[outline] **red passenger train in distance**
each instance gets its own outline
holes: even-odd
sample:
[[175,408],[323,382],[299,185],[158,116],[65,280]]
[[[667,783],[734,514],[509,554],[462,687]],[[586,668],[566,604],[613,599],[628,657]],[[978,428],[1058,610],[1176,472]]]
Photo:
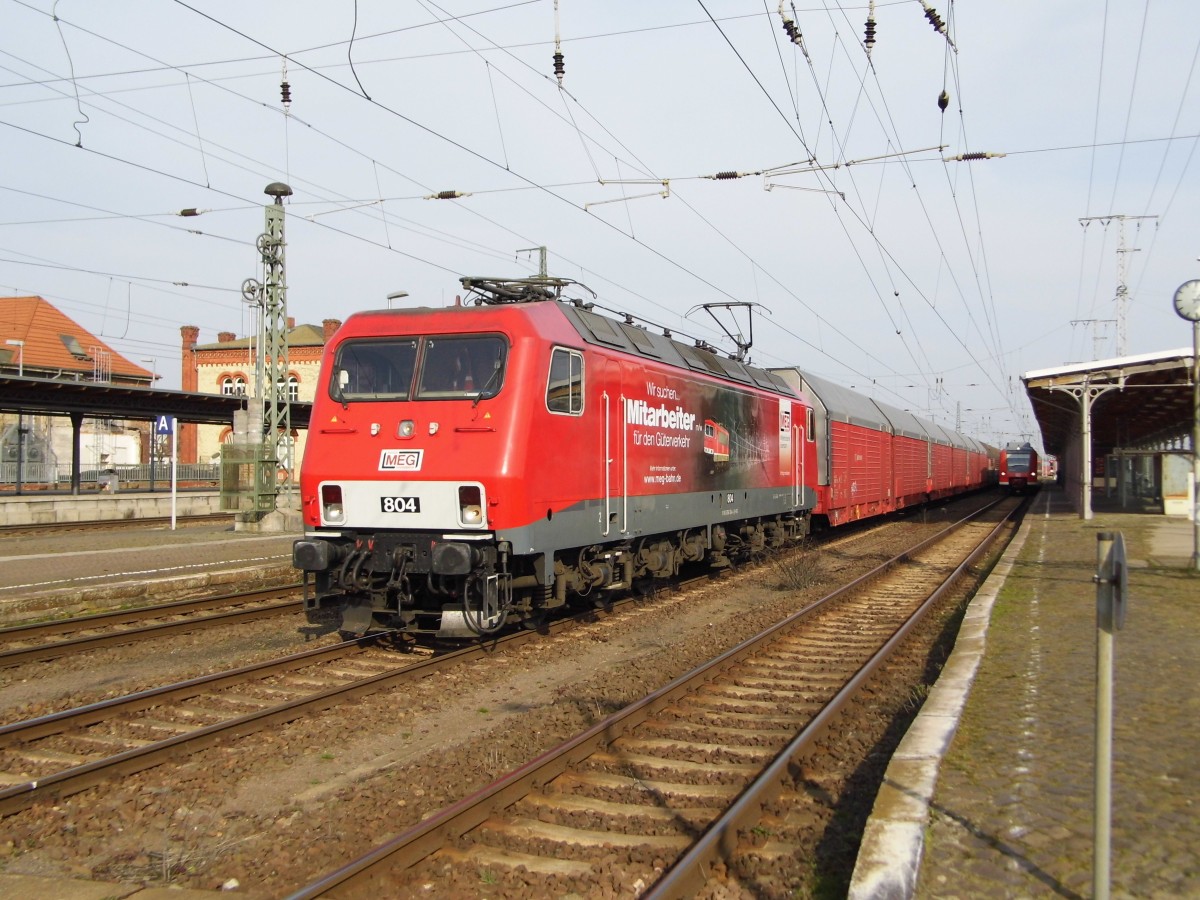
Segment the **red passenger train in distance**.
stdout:
[[554,607],[599,601],[640,582],[673,577],[689,562],[722,567],[805,536],[814,525],[833,526],[978,488],[994,479],[996,452],[981,443],[794,369],[764,370],[597,312],[593,304],[563,297],[573,282],[541,277],[515,280],[464,278],[466,306],[360,312],[349,317],[326,346],[300,481],[305,535],[294,543],[293,563],[316,582],[304,601],[313,620],[340,613],[342,631],[360,633],[384,628],[465,637],[493,633],[508,623],[538,624]]
[[1019,493],[1029,490],[1037,490],[1040,486],[1039,455],[1029,442],[1008,442],[1000,452],[999,475],[999,484],[1013,493]]

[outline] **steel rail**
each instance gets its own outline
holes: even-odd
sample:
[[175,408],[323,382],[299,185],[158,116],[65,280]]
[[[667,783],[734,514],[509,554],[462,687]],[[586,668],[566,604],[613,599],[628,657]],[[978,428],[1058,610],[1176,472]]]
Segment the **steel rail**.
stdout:
[[[237,609],[142,627],[84,636],[27,647],[19,647],[0,651],[0,669],[75,653],[136,642],[141,640],[281,615],[298,610],[301,602],[297,599],[246,609]],[[170,615],[177,615],[212,607],[261,602],[269,597],[298,592],[301,586],[297,583],[240,594],[174,603],[95,615],[53,623],[43,623],[0,630],[0,640],[23,639],[27,637],[101,627],[110,627]],[[70,625],[69,629],[55,628],[61,625]]]
[[254,602],[255,595],[288,590],[299,590],[303,587],[299,581],[276,587],[243,593],[216,595],[121,609],[73,617],[0,628],[0,641],[19,641],[47,635],[56,635],[73,631],[131,623],[145,619],[184,614],[241,602]]

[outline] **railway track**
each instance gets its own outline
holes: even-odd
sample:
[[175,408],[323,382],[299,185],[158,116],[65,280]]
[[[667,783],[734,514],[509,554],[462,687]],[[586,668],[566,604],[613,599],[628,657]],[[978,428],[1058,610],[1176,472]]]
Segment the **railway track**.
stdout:
[[301,585],[297,583],[278,587],[127,609],[0,629],[0,668],[6,668],[81,652],[213,627],[225,627],[257,619],[288,614],[299,610]]
[[[422,896],[431,883],[452,894],[457,886],[486,884],[489,895],[530,896],[586,895],[619,885],[645,897],[688,896],[703,886],[707,872],[748,867],[768,872],[774,860],[796,854],[787,836],[787,806],[803,792],[790,772],[925,614],[992,545],[1019,504],[1008,498],[952,527],[605,720],[553,750],[292,895],[292,900],[330,895]],[[755,829],[772,803],[771,827]]]
[[[407,655],[381,651],[373,645],[389,636],[353,641],[213,674],[0,727],[0,815],[10,815],[46,798],[57,798],[182,757],[228,739],[275,726],[376,691],[387,690],[451,666],[459,665],[596,618],[597,613],[616,612],[641,601],[629,597],[601,610],[591,610],[554,623],[539,632],[517,632],[494,641],[440,654],[425,646]],[[42,648],[25,648],[26,657],[62,655],[66,648],[136,640],[128,631],[111,635],[85,636]],[[161,614],[163,607],[151,608],[8,630],[31,638],[38,629],[75,628],[98,620]],[[208,616],[203,622],[160,623],[155,626],[188,630],[223,621]],[[859,536],[841,535],[840,542],[870,538],[867,532]],[[203,601],[185,601],[179,607],[203,605]]]
[[[415,648],[405,655],[377,648],[389,635],[381,635],[340,643],[19,722],[0,725],[0,816],[10,815],[48,797],[57,798],[194,753],[220,742],[274,726],[456,666],[596,618],[597,611],[589,611],[558,621],[539,632],[516,632],[483,645],[477,644],[438,655],[428,648]],[[604,612],[615,612],[637,601],[629,599],[616,602]]]

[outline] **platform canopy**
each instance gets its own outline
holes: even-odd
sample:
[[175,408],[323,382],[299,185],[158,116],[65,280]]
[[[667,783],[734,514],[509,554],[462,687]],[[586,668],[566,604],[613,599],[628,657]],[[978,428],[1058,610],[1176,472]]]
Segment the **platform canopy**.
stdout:
[[[51,415],[66,415],[80,413],[89,418],[152,419],[162,415],[176,416],[181,422],[227,424],[232,422],[234,411],[246,407],[245,397],[162,390],[138,386],[40,378],[0,376],[0,412]],[[307,428],[312,403],[294,401],[291,405],[292,427]]]
[[1090,362],[1028,372],[1021,376],[1041,430],[1045,452],[1062,458],[1078,441],[1081,431],[1081,394],[1090,394],[1092,458],[1110,455],[1116,449],[1133,450],[1187,443],[1192,430],[1193,402],[1191,381],[1192,349],[1187,348]]

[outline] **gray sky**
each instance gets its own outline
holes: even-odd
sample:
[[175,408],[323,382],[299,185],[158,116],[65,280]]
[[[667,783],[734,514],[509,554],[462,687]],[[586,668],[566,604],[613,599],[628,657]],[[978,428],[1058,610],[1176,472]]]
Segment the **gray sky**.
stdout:
[[[557,32],[566,67],[560,88],[553,71],[557,19],[554,1],[366,0],[267,2],[0,0],[0,294],[40,294],[130,358],[179,385],[181,324],[200,325],[202,343],[253,328],[239,286],[262,273],[255,249],[270,181],[292,186],[286,221],[289,315],[311,323],[385,305],[388,292],[408,290],[407,305],[452,304],[462,275],[521,276],[537,271],[536,245],[549,246],[549,273],[578,280],[597,292],[599,304],[728,348],[700,303],[754,301],[752,361],[765,366],[793,364],[994,442],[1037,433],[1019,378],[1023,372],[1102,356],[1143,353],[1190,346],[1190,327],[1174,314],[1170,300],[1177,285],[1200,275],[1200,233],[1190,215],[1199,202],[1200,22],[1193,0],[931,2],[946,34],[936,31],[918,0],[874,3],[876,41],[868,57],[862,42],[869,4],[785,6],[803,41],[789,42],[776,0],[559,0]],[[1127,290],[1122,328],[1116,301],[1122,260]],[[973,162],[942,161],[965,152],[1007,155]],[[280,104],[285,57],[291,110]],[[442,190],[470,194],[455,200],[423,199]]]

